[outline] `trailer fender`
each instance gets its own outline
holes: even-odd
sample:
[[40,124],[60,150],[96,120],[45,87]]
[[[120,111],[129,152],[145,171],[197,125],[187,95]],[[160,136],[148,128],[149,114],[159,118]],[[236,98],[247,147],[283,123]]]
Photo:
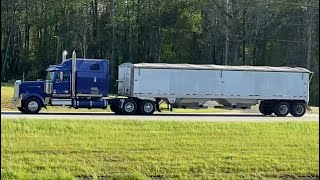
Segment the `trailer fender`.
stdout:
[[46,108],[44,99],[43,98],[43,97],[38,94],[33,93],[30,93],[26,94],[21,94],[21,98],[24,102],[25,101],[29,98],[34,97],[39,99],[41,103],[42,106]]

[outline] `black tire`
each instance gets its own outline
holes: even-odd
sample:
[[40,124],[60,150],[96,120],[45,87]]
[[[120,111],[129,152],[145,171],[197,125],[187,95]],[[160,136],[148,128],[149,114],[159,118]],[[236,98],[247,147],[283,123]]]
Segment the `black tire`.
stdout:
[[295,117],[300,117],[304,115],[306,111],[306,104],[301,102],[297,102],[293,104],[292,105],[290,109],[290,114]]
[[285,102],[280,102],[275,104],[277,105],[274,107],[274,111],[275,115],[282,117],[283,117],[289,114],[290,110],[290,106],[289,103]]
[[140,114],[145,115],[152,115],[155,111],[156,107],[154,102],[149,100],[144,100],[140,103],[138,104],[140,104],[139,109]]
[[120,114],[121,113],[120,109],[117,105],[113,104],[111,105],[110,106],[111,111],[115,113],[116,114]]
[[261,102],[259,106],[259,111],[264,115],[271,115],[273,112],[272,103]]
[[135,114],[138,115],[143,115],[141,112],[141,104],[142,100],[138,99],[135,99],[135,101],[137,105],[137,110]]
[[131,99],[125,99],[125,101],[123,103],[122,108],[121,110],[122,114],[129,115],[134,115],[136,113],[137,109],[137,105],[135,101]]
[[27,113],[24,109],[23,107],[18,107],[17,109],[22,113],[24,114]]
[[41,104],[39,99],[38,98],[34,98],[33,97],[29,98],[25,101],[23,105],[23,109],[25,110],[25,113],[30,114],[37,114],[41,109]]

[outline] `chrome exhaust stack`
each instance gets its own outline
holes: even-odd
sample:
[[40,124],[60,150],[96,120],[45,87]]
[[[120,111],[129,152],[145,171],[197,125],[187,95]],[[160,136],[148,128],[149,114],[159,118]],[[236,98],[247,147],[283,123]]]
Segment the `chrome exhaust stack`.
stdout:
[[75,83],[76,79],[76,54],[75,49],[72,54],[72,71],[71,84],[72,98],[75,98],[76,94],[75,90],[76,91],[75,85],[76,87],[76,81]]
[[62,54],[62,63],[66,61],[66,57],[68,53],[67,52],[65,49]]

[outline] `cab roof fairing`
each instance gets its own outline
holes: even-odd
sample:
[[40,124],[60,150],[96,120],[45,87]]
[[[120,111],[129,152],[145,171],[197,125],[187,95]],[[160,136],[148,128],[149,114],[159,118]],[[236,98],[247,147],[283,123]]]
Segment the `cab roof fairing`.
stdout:
[[[50,65],[50,67],[45,70],[47,71],[70,71],[72,67],[71,68],[72,64],[72,60],[70,57],[69,59],[65,59],[67,60],[58,65]],[[85,59],[77,58],[77,62],[80,63],[84,61],[107,61],[109,60],[103,59]]]
[[45,70],[49,72],[52,71],[69,71],[72,69],[70,68],[59,65],[53,65],[51,66]]

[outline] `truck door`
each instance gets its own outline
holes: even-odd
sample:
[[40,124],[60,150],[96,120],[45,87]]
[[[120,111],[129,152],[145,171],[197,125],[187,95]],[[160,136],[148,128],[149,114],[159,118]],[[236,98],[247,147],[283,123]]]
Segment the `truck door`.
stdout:
[[70,82],[71,76],[70,72],[65,71],[63,72],[55,72],[57,73],[54,80],[53,85],[53,92],[54,96],[64,97],[68,97],[71,96],[70,86]]

